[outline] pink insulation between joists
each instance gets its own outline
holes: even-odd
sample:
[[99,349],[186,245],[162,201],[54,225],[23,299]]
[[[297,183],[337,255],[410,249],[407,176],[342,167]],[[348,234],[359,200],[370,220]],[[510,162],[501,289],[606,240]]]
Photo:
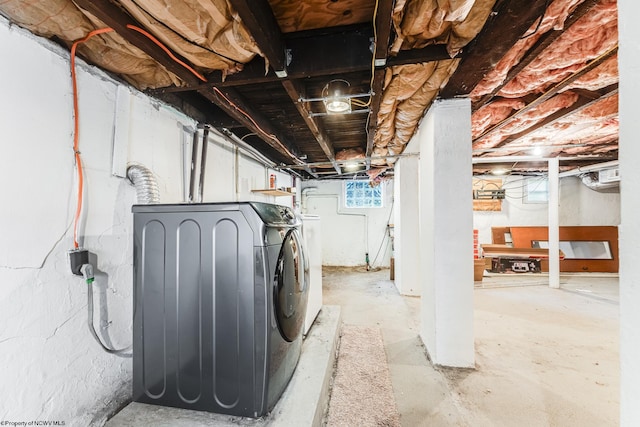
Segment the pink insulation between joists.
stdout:
[[515,110],[521,109],[525,104],[523,101],[514,99],[501,99],[485,105],[475,112],[472,117],[472,138],[476,138],[484,132],[490,127],[509,117]]
[[588,119],[608,117],[613,116],[618,114],[618,95],[616,94],[600,101],[568,117],[574,121],[578,121]]
[[[557,111],[570,106],[578,99],[578,94],[571,92],[566,92],[553,97],[546,101],[536,108],[531,110],[512,120],[501,128],[494,131],[474,143],[474,149],[487,148],[492,148],[506,138],[523,131],[529,128],[547,117]],[[484,116],[493,112],[489,109],[479,109],[472,117],[472,130],[476,127],[476,121],[486,122],[487,120]]]
[[335,160],[340,161],[344,161],[360,159],[364,159],[365,153],[362,148],[351,148],[349,149],[344,149],[336,152],[335,156]]
[[498,63],[494,68],[474,89],[470,95],[472,100],[476,101],[484,95],[490,93],[504,81],[508,73],[523,57],[526,53],[540,38],[543,35],[552,29],[559,30],[563,28],[565,20],[569,15],[583,0],[555,0],[549,6],[541,22],[534,22],[525,34],[507,53]]
[[540,93],[553,84],[561,81],[581,68],[590,60],[597,58],[616,46],[618,41],[617,22],[617,6],[615,0],[603,0],[586,15],[581,18],[567,30],[510,82],[501,89],[497,95],[512,98],[521,97],[531,93]]
[[[506,144],[507,148],[516,146],[525,148],[538,142],[543,142],[553,150],[553,146],[564,145],[564,154],[579,154],[585,150],[584,146],[589,145],[588,151],[592,154],[595,145],[612,141],[617,139],[619,127],[618,112],[618,95],[613,95],[590,106],[565,117],[551,125],[541,128],[512,144]],[[574,148],[565,146],[572,144],[580,145]],[[615,146],[607,148],[606,151],[617,148]]]
[[593,91],[618,83],[619,78],[618,65],[618,59],[617,55],[615,55],[605,61],[599,66],[578,79],[569,85],[565,90],[575,88],[579,88]]

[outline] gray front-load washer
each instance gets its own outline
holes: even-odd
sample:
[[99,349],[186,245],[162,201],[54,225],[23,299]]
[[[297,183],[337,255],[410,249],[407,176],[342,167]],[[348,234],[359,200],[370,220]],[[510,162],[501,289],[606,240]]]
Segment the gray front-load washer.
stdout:
[[289,382],[300,356],[302,331],[307,303],[307,267],[299,233],[299,220],[289,208],[269,203],[228,203],[159,205],[134,205],[134,310],[133,399],[140,402],[251,417],[260,417],[272,409]]

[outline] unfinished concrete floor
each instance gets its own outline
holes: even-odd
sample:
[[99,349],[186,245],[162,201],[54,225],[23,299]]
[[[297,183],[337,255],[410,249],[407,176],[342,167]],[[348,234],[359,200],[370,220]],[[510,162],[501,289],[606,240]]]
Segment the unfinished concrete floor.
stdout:
[[420,298],[399,296],[387,270],[372,272],[361,270],[324,267],[324,304],[341,305],[343,323],[381,327],[395,397],[403,426],[618,426],[619,412],[618,309],[618,281],[616,277],[586,275],[562,276],[560,290],[549,289],[544,275],[503,275],[488,277],[475,290],[475,328],[476,370],[434,369],[429,362],[418,336]]

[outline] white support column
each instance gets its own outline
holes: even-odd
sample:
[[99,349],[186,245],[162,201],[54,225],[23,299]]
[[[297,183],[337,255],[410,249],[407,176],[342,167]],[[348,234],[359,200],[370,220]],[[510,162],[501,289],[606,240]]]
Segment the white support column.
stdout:
[[437,100],[427,113],[416,136],[420,146],[420,260],[423,289],[421,303],[421,336],[433,364],[456,367],[474,367],[473,306],[473,251],[471,119],[470,99]]
[[560,285],[559,242],[559,162],[558,158],[550,158],[548,161],[548,236],[549,258],[549,287],[558,289]]
[[640,363],[640,255],[640,219],[640,169],[637,164],[640,159],[640,145],[637,140],[640,133],[640,122],[637,117],[640,110],[640,81],[638,77],[640,73],[640,27],[637,23],[637,18],[640,14],[640,3],[634,0],[618,0],[618,7],[620,51],[619,56],[620,90],[619,110],[620,114],[619,151],[621,183],[621,224],[619,228],[620,268],[620,355],[621,387],[620,403],[621,409],[620,426],[625,427],[640,426]]
[[421,295],[419,247],[419,194],[418,190],[419,176],[419,158],[416,156],[400,158],[396,163],[394,169],[394,246],[395,268],[395,284],[401,294],[417,296]]

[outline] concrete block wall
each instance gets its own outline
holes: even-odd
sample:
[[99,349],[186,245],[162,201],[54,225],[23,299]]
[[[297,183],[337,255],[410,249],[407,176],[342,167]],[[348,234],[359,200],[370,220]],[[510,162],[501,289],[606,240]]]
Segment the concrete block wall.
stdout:
[[[107,415],[130,397],[131,359],[116,357],[103,352],[91,336],[87,327],[87,286],[82,279],[70,273],[67,251],[73,247],[72,223],[75,210],[76,190],[72,135],[72,97],[68,53],[55,45],[33,36],[0,18],[0,56],[11,59],[0,63],[0,198],[0,421],[64,421],[67,426],[101,425]],[[151,169],[158,180],[162,203],[184,202],[185,151],[190,154],[191,137],[182,129],[197,127],[193,120],[127,87],[79,61],[80,121],[80,148],[86,173],[84,223],[81,244],[97,257],[95,326],[107,343],[117,349],[131,344],[132,294],[132,205],[136,202],[134,189],[125,179],[112,175],[112,170],[126,168],[126,163],[139,163]],[[235,163],[236,149],[221,137],[211,136],[204,194],[204,201],[258,200],[291,205],[292,197],[276,198],[251,193],[251,189],[268,187],[268,168],[241,153]],[[291,177],[278,171],[278,185],[291,186]],[[113,158],[114,142],[119,155]],[[118,104],[126,113],[116,113]]]

